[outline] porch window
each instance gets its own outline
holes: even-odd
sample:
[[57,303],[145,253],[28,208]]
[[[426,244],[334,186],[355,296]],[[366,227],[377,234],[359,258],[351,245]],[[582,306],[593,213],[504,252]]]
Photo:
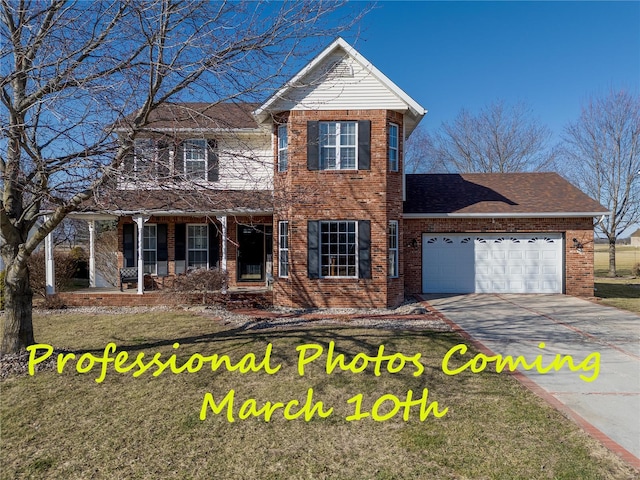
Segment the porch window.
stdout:
[[357,169],[357,122],[320,122],[320,170],[353,170]]
[[398,125],[391,123],[389,126],[389,142],[388,146],[389,166],[389,170],[393,172],[397,172],[399,167],[398,168],[399,148],[398,149],[399,141],[399,130]]
[[143,251],[144,273],[149,274],[157,274],[157,225],[149,224],[143,226]]
[[279,273],[279,277],[289,277],[289,229],[289,221],[280,221],[279,224],[279,252],[278,250],[279,267],[278,271]]
[[283,172],[287,170],[288,166],[288,137],[287,124],[278,126],[278,171]]
[[399,274],[398,239],[399,232],[398,231],[398,221],[390,221],[388,227],[388,276],[393,278],[397,278]]
[[208,226],[204,224],[187,225],[187,268],[208,268]]
[[184,142],[184,169],[186,177],[190,179],[203,180],[207,180],[207,142],[203,139],[189,139]]

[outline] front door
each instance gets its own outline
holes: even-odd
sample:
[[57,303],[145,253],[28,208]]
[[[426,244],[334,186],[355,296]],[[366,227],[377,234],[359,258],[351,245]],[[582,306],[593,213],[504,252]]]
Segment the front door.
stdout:
[[256,225],[252,226],[238,225],[238,229],[237,236],[238,240],[237,275],[238,281],[256,282],[265,281],[266,267],[268,259],[270,262],[272,255],[272,225]]

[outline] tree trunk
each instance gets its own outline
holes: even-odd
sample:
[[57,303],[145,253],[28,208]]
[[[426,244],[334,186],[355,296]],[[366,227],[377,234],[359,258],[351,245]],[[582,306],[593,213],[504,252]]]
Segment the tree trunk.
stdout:
[[613,239],[609,239],[609,266],[608,277],[616,277],[616,264],[615,260],[616,250],[616,242],[615,238]]
[[0,354],[18,353],[25,350],[27,346],[35,344],[33,331],[32,316],[32,306],[33,292],[30,286],[28,269],[26,266],[21,269],[14,264],[6,269],[4,292],[5,301],[4,324],[4,329]]

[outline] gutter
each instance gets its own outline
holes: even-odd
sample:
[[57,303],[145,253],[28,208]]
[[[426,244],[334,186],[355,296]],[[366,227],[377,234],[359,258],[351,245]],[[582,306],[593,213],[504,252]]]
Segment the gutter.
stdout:
[[450,218],[541,218],[594,217],[599,217],[603,215],[609,215],[611,211],[600,212],[542,212],[520,213],[444,213],[431,214],[415,213],[403,213],[403,219],[427,219]]

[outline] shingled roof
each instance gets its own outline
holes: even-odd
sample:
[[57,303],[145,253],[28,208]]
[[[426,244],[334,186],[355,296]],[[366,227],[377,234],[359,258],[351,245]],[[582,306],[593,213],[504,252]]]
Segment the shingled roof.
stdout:
[[556,173],[485,173],[463,174],[415,174],[406,176],[407,201],[404,202],[404,217],[437,216],[580,216],[597,216],[608,213],[607,209],[581,191]]
[[168,103],[158,106],[150,115],[147,129],[159,131],[216,130],[258,129],[258,125],[251,113],[260,105],[256,103],[234,103],[228,102],[214,103],[192,102],[190,103]]
[[200,190],[186,189],[182,190],[170,189],[124,190],[109,189],[98,193],[93,199],[84,204],[79,212],[86,213],[97,212],[118,215],[146,214],[153,215],[233,214],[270,213],[273,209],[273,192],[261,190],[222,190],[204,189]]

